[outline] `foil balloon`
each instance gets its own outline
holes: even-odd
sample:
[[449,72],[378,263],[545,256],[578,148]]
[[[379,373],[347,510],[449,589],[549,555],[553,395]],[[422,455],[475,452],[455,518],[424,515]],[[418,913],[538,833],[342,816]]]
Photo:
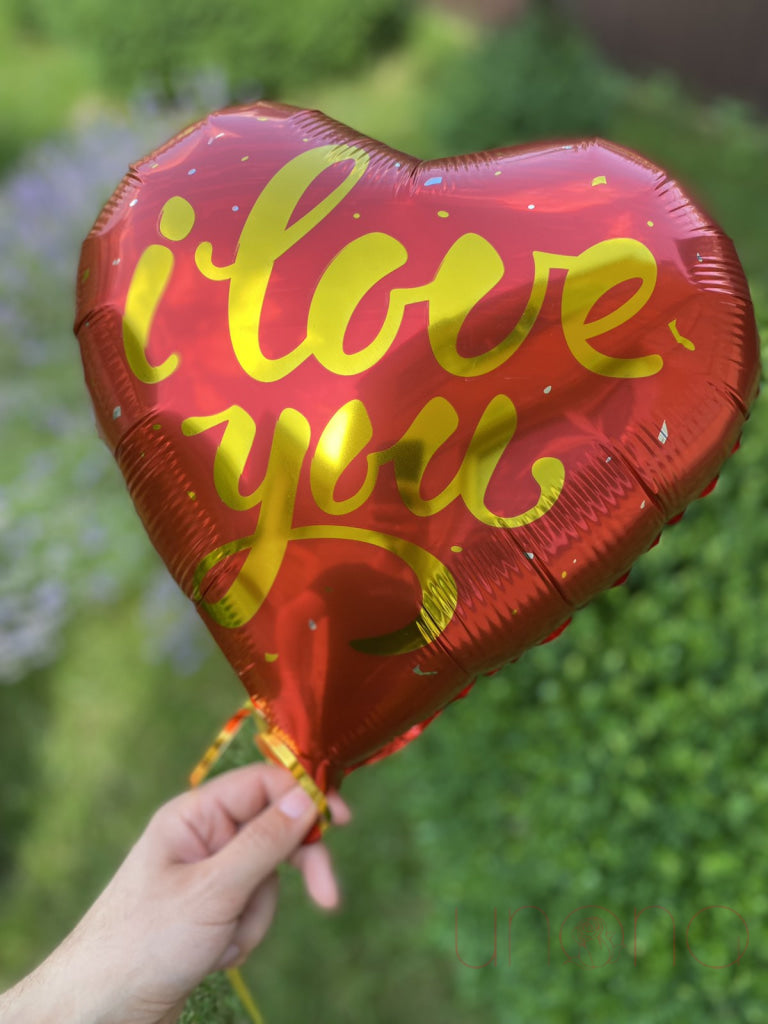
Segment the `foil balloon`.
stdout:
[[131,168],[82,245],[75,326],[100,429],[120,465],[139,515],[175,580],[193,601],[271,730],[325,790],[356,766],[399,747],[470,684],[558,630],[576,608],[621,577],[670,520],[709,485],[737,442],[758,382],[758,343],[748,288],[731,243],[665,173],[629,151],[595,140],[524,147],[421,163],[315,113],[267,103],[213,114]]

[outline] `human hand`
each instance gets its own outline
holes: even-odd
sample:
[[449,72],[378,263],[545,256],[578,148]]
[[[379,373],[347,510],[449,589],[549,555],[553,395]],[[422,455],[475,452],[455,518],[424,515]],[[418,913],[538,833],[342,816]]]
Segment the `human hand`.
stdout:
[[[175,798],[159,809],[107,887],[64,943],[38,969],[0,1001],[2,1021],[66,1021],[70,1024],[168,1024],[175,1021],[190,991],[210,972],[241,963],[265,936],[275,912],[278,892],[277,866],[286,859],[300,869],[309,895],[319,907],[332,908],[338,903],[338,888],[327,849],[322,843],[300,846],[317,817],[316,805],[285,769],[260,763],[229,772]],[[351,819],[348,808],[336,794],[328,797],[334,823],[343,825]]]

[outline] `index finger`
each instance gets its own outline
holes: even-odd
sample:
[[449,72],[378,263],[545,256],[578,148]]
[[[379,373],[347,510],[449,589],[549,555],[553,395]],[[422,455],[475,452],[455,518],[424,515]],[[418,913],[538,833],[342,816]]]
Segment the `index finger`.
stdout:
[[274,764],[258,762],[225,772],[207,781],[197,788],[183,795],[180,800],[189,799],[190,805],[197,809],[215,809],[227,815],[233,823],[239,826],[251,820],[268,805],[276,801],[282,794],[295,785],[295,780],[287,769]]
[[185,860],[198,860],[215,853],[228,843],[242,827],[294,785],[295,781],[288,771],[272,764],[256,763],[216,776],[199,787],[181,794],[164,805],[154,817],[148,834],[161,843],[162,849],[167,851],[170,842],[174,857],[180,856]]
[[[241,825],[249,821],[269,804],[273,803],[296,783],[296,779],[286,768],[270,763],[257,762],[219,775],[192,791],[201,794],[205,801],[215,801],[225,810],[236,824]],[[342,825],[347,824],[351,818],[350,808],[337,792],[333,791],[325,795],[331,814],[333,824]]]

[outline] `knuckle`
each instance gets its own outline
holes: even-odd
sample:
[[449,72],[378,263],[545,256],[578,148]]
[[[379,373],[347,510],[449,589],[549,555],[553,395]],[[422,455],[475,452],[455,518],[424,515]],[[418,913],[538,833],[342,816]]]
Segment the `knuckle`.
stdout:
[[295,828],[291,828],[292,822],[275,808],[271,808],[241,830],[242,842],[247,845],[252,854],[266,865],[274,866],[286,858],[300,841],[295,834]]

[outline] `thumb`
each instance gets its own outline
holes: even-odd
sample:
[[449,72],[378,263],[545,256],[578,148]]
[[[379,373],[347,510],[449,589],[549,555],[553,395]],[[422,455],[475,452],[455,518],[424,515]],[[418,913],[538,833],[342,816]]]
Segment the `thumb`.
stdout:
[[236,835],[211,860],[211,868],[215,865],[224,890],[241,898],[244,905],[255,888],[276,870],[279,864],[288,859],[299,847],[318,815],[318,808],[307,792],[297,784],[283,794],[276,803],[271,805],[240,828]]

